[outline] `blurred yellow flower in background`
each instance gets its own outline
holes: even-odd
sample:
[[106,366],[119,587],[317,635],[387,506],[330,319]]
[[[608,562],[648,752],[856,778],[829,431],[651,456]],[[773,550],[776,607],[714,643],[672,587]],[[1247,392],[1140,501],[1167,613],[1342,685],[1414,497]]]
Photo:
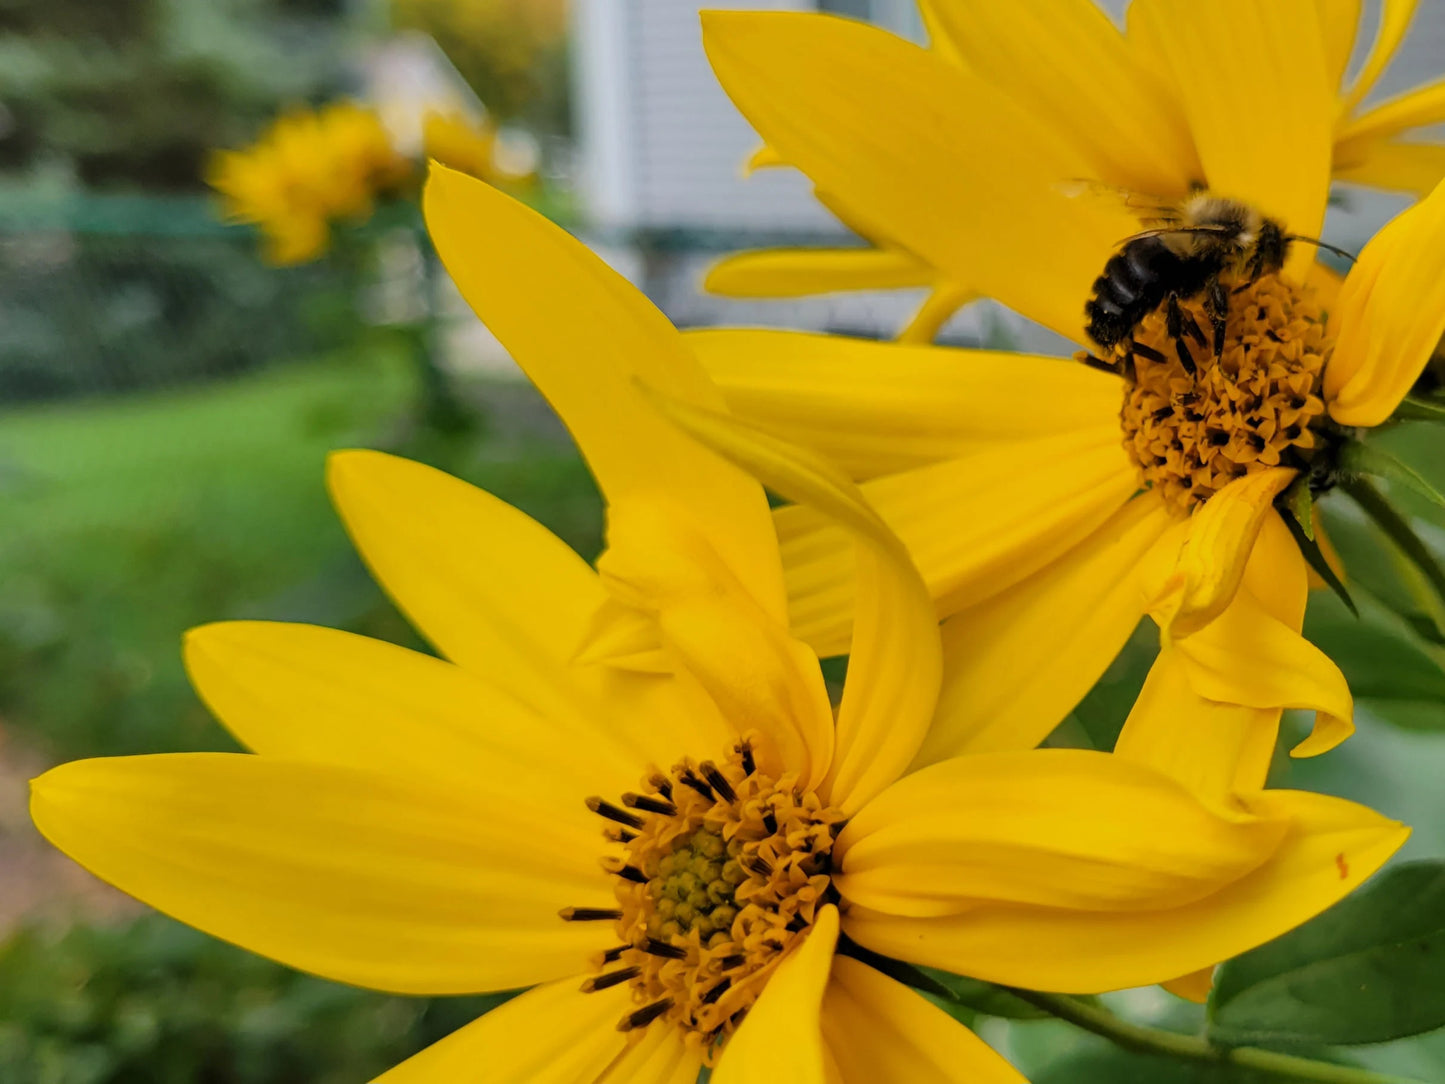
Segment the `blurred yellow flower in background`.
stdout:
[[423,118],[423,155],[450,168],[488,182],[516,181],[523,178],[508,172],[498,154],[499,135],[496,126],[488,120],[474,121],[460,112],[444,112],[430,109]]
[[397,153],[376,112],[353,102],[339,100],[318,110],[295,110],[281,115],[254,144],[243,150],[221,150],[213,156],[207,180],[221,196],[225,216],[231,220],[257,225],[266,240],[266,259],[280,266],[302,263],[321,257],[329,248],[332,224],[342,220],[363,221],[371,215],[377,198],[395,192],[412,176],[413,164]]
[[[714,1060],[717,1084],[894,1080],[1019,1083],[1019,1075],[963,1026],[888,975],[876,952],[1018,986],[1088,992],[1165,980],[1206,967],[1282,933],[1339,900],[1401,846],[1407,830],[1354,803],[1307,793],[1198,787],[1151,757],[1025,746],[924,757],[942,663],[928,594],[903,549],[848,480],[821,459],[734,422],[678,332],[636,291],[578,242],[492,187],[440,168],[427,189],[427,224],[459,288],[565,419],[608,501],[609,547],[595,570],[526,515],[434,469],[374,453],[344,453],[331,461],[330,489],[369,567],[444,658],[318,627],[250,622],[203,627],[187,639],[187,666],[202,696],[253,754],[190,754],[73,762],[35,780],[32,814],[46,837],[101,876],[178,918],[292,965],[343,981],[418,994],[534,988],[383,1076],[389,1084],[431,1084],[484,1071],[494,1083],[683,1084]],[[763,488],[740,465],[784,495],[824,509],[851,537],[861,587],[851,663],[835,716],[815,654],[790,634],[780,558]]]

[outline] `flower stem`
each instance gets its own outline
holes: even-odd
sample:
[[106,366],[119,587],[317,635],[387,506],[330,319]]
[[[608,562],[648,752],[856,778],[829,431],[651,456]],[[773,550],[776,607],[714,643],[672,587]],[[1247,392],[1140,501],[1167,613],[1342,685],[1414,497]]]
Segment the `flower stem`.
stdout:
[[1409,1079],[1385,1075],[1356,1067],[1324,1062],[1252,1047],[1222,1047],[1211,1044],[1204,1039],[1135,1024],[1122,1020],[1103,1008],[1065,996],[1005,987],[1009,993],[1057,1018],[1100,1036],[1127,1050],[1213,1064],[1226,1064],[1270,1074],[1285,1080],[1312,1082],[1316,1084],[1422,1084]]

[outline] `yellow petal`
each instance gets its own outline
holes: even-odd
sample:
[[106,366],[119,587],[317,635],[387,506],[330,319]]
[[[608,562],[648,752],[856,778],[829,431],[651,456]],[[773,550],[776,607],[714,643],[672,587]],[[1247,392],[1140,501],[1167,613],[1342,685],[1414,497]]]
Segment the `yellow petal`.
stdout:
[[910,251],[953,282],[967,284],[1063,334],[1082,340],[1083,301],[1117,241],[1138,229],[1136,221],[1120,209],[1070,200],[1057,188],[1059,180],[1089,175],[1089,161],[1058,138],[1058,132],[1000,89],[942,56],[862,23],[812,13],[712,11],[704,14],[704,42],[713,67],[728,94],[765,140],[825,191],[851,223],[854,209],[866,211],[867,235]]
[[744,164],[744,176],[750,175],[757,170],[784,167],[789,164],[772,148],[763,143],[752,153]]
[[941,674],[941,650],[934,611],[927,590],[900,541],[890,532],[849,479],[828,461],[724,415],[710,414],[673,403],[664,409],[699,440],[750,472],[779,495],[814,508],[847,530],[853,538],[858,582],[858,602],[848,672],[838,713],[833,761],[823,788],[829,804],[850,815],[903,773],[918,748],[933,716]]
[[1011,1065],[962,1024],[912,990],[855,959],[839,955],[833,962],[832,977],[824,996],[821,1021],[824,1040],[842,1072],[843,1084],[879,1084],[886,1081],[905,1081],[916,1084],[1025,1084],[1025,1080]]
[[1215,967],[1210,966],[1162,983],[1163,988],[1178,997],[1199,1004],[1206,1003],[1212,990]]
[[779,965],[736,1033],[728,1041],[712,1078],[717,1084],[757,1084],[767,1081],[786,1081],[790,1084],[824,1084],[824,1059],[820,1014],[839,929],[837,908],[829,904],[820,910],[814,924],[801,943]]
[[1445,177],[1445,145],[1396,141],[1381,141],[1362,148],[1359,156],[1347,165],[1336,165],[1336,179],[1388,190],[1410,193],[1424,199]]
[[700,1066],[701,1054],[686,1048],[676,1030],[653,1026],[632,1044],[616,1025],[633,1007],[627,985],[586,994],[579,991],[580,979],[569,979],[535,988],[509,1001],[383,1074],[374,1084],[438,1084],[445,1081],[468,1082],[485,1079],[486,1084],[588,1084],[612,1078],[632,1084],[693,1084]]
[[1342,125],[1338,137],[1341,147],[1338,153],[1347,155],[1352,144],[1372,142],[1396,136],[1409,129],[1437,124],[1445,120],[1445,81],[1439,81],[1414,89],[1370,109]]
[[822,453],[858,477],[870,477],[976,451],[1003,442],[1113,426],[1116,434],[1123,389],[1120,378],[1065,359],[1015,353],[882,343],[836,336],[765,330],[708,330],[686,333],[685,340],[723,392],[732,412]]
[[1334,88],[1340,88],[1352,54],[1363,5],[1361,0],[1316,0],[1324,41],[1329,85]]
[[1091,993],[1161,982],[1212,965],[1271,940],[1320,913],[1356,888],[1404,843],[1408,829],[1359,805],[1322,795],[1264,791],[1249,800],[1254,814],[1289,822],[1289,832],[1271,858],[1250,873],[1200,901],[1167,910],[1112,912],[986,904],[943,918],[908,918],[853,908],[845,927],[850,937],[874,951],[990,981],[1042,990]]
[[617,597],[657,619],[662,641],[678,665],[701,684],[723,718],[737,732],[759,729],[774,745],[767,755],[776,770],[798,771],[809,789],[822,781],[832,757],[833,718],[816,656],[758,603],[690,520],[661,501],[617,502],[608,514],[608,548],[597,568]]
[[[902,539],[929,588],[941,618],[992,597],[1055,561],[1102,525],[1127,500],[1137,487],[1137,469],[1123,451],[1116,421],[1109,426],[998,446],[985,452],[875,479],[861,486],[868,502]],[[855,599],[850,541],[842,530],[811,509],[794,506],[774,513],[787,574],[794,631],[823,655],[845,652]]]
[[1150,588],[1150,610],[1167,638],[1191,635],[1218,617],[1233,598],[1243,578],[1247,563],[1266,517],[1274,514],[1272,500],[1290,484],[1297,472],[1287,468],[1274,468],[1249,474],[1226,485],[1192,516],[1167,578],[1156,588]]
[[913,344],[927,344],[932,342],[948,321],[959,309],[979,296],[974,287],[943,282],[936,286],[925,299],[898,337],[898,342]]
[[1325,370],[1324,393],[1332,418],[1346,426],[1377,426],[1390,416],[1418,377],[1445,333],[1445,187],[1443,183],[1426,199],[1398,216],[1371,239],[1347,277],[1331,322],[1339,328],[1334,353]]
[[639,292],[579,242],[535,212],[481,181],[439,166],[433,168],[424,196],[428,228],[439,254],[464,297],[547,398],[569,428],[610,502],[643,493],[667,493],[710,536],[730,567],[770,611],[784,614],[781,576],[762,491],[745,476],[680,435],[648,408],[635,385],[638,380],[679,399],[721,409],[721,399],[664,316]]
[[[1315,0],[1273,0],[1265,5],[1253,0],[1151,0],[1130,10],[1131,32],[1137,22],[1173,72],[1210,191],[1244,201],[1285,223],[1291,232],[1318,237],[1328,197],[1337,96],[1328,74],[1324,40]],[[1289,267],[1299,277],[1315,258],[1308,246],[1296,246]],[[1262,101],[1270,101],[1273,124],[1248,123]]]
[[599,720],[556,719],[540,714],[504,690],[451,663],[376,640],[315,626],[264,622],[229,622],[192,629],[185,638],[185,660],[192,682],[211,710],[249,748],[261,754],[440,781],[447,785],[488,789],[516,784],[568,812],[575,811],[580,797],[630,789],[649,760],[646,751],[630,750]]
[[1238,794],[1254,792],[1264,785],[1278,733],[1281,711],[1207,700],[1192,688],[1187,666],[1177,646],[1160,652],[1116,742],[1115,755],[1147,766],[1176,780],[1204,803],[1231,809]]
[[978,606],[960,612],[944,623],[945,677],[934,724],[914,764],[919,766],[961,754],[1031,748],[1041,743],[1096,682],[1139,623],[1144,609],[1134,567],[1173,520],[1158,498],[1146,495],[1129,502],[1084,542],[1046,568]]
[[[1282,515],[1265,516],[1248,558],[1239,589],[1251,594],[1270,616],[1297,632],[1302,628],[1309,592],[1309,568]],[[1319,520],[1317,505],[1313,520]]]
[[1373,87],[1394,56],[1409,27],[1417,5],[1417,0],[1382,0],[1379,27],[1366,62],[1351,88],[1339,103],[1339,115],[1344,116],[1352,112]]
[[1282,823],[1211,810],[1171,779],[1112,755],[1073,748],[961,756],[908,775],[853,817],[837,841],[837,888],[846,900],[869,909],[918,917],[964,914],[991,901],[1066,910],[1143,913],[1186,905],[1207,897],[1267,861],[1283,835]]
[[514,790],[502,800],[421,780],[266,757],[230,754],[179,754],[72,762],[32,782],[31,816],[47,839],[106,882],[197,928],[304,971],[371,988],[414,994],[454,994],[514,988],[575,973],[614,939],[607,923],[566,923],[557,914],[563,906],[616,906],[599,866],[600,832],[583,819],[558,821]]
[[725,257],[710,269],[704,281],[704,289],[722,296],[742,298],[787,298],[846,291],[899,289],[926,286],[936,278],[936,272],[913,257],[898,250],[860,247],[835,249],[822,248],[770,249],[742,252]]
[[1148,69],[1136,63],[1124,37],[1094,0],[1012,0],[1008,4],[981,0],[931,0],[934,20],[963,62],[1053,128],[1092,167],[1087,175],[1134,191],[1162,197],[1184,196],[1191,181],[1201,175],[1189,128],[1170,87]]

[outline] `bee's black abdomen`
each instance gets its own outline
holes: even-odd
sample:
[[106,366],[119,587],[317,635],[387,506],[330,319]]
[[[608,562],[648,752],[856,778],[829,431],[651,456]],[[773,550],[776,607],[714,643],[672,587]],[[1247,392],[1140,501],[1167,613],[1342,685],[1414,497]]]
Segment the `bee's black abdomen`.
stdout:
[[1160,306],[1172,292],[1188,298],[1203,289],[1211,274],[1217,273],[1217,261],[1208,258],[1182,256],[1169,247],[1161,236],[1148,236],[1129,241],[1108,262],[1093,286],[1093,293],[1085,308],[1088,335],[1106,351],[1128,338],[1146,315]]

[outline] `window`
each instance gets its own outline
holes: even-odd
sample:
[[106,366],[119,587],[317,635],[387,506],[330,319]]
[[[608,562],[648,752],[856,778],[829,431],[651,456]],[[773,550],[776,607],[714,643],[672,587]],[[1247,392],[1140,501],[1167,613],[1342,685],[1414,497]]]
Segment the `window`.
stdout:
[[923,26],[914,0],[818,0],[819,10],[869,21],[903,36],[919,41],[923,40]]

